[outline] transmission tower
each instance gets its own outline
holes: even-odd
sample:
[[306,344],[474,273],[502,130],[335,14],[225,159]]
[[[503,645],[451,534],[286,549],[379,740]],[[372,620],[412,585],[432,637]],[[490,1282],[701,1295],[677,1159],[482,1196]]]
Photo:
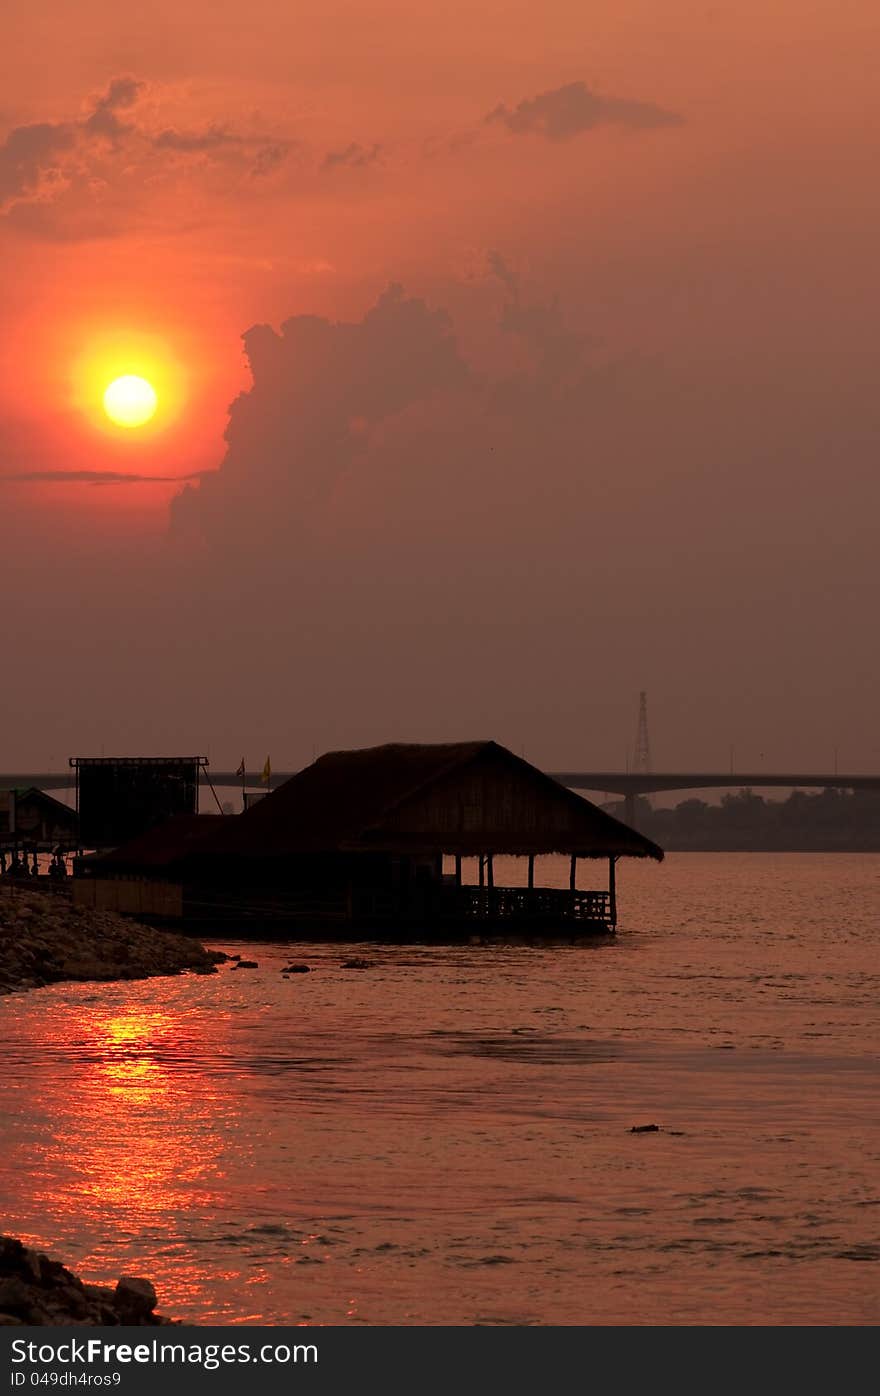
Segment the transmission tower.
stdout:
[[639,697],[639,709],[637,734],[634,751],[633,768],[633,773],[644,774],[651,774],[652,770],[647,714],[647,696],[646,691],[641,691]]

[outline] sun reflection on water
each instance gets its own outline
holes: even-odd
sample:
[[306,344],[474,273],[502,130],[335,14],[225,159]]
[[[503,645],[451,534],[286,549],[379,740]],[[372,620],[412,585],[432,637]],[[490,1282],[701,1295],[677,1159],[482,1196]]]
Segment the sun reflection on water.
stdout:
[[[65,1224],[73,1212],[86,1233],[102,1237],[102,1243],[79,1262],[86,1274],[103,1276],[103,1255],[114,1250],[120,1238],[144,1235],[152,1251],[158,1240],[167,1248],[178,1304],[202,1287],[205,1279],[181,1243],[188,1215],[211,1215],[226,1197],[226,1153],[238,1116],[226,1092],[200,1068],[199,1061],[212,1046],[222,1051],[222,1016],[211,1020],[215,1043],[200,1040],[198,1054],[188,1052],[181,1036],[185,1018],[135,1002],[107,1006],[83,1005],[59,1019],[47,1018],[48,1046],[77,1060],[76,1084],[57,1113],[65,1122],[65,1137],[43,1140],[34,1175],[34,1203],[48,1221],[44,1245],[52,1246],[52,1219]],[[247,1138],[235,1140],[238,1160],[249,1149]],[[161,1281],[162,1264],[152,1261],[151,1275]],[[64,1169],[58,1168],[59,1153],[67,1160]]]

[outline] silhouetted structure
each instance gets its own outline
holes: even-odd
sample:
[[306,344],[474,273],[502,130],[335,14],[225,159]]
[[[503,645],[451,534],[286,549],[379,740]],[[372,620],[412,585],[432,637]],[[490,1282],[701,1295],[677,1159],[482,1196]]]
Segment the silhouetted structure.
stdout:
[[53,851],[59,844],[69,849],[75,847],[77,823],[76,814],[72,808],[35,787],[0,792],[0,845],[7,849],[22,846],[34,851]]
[[69,761],[76,773],[76,799],[81,847],[103,849],[116,847],[176,815],[195,814],[198,808],[199,772],[208,763],[205,757],[139,758],[74,757]]
[[[297,931],[358,928],[392,935],[441,934],[488,928],[504,931],[581,933],[612,930],[616,924],[615,863],[620,856],[663,858],[661,848],[492,741],[437,745],[394,745],[325,755],[239,816],[173,822],[87,865],[95,887],[79,889],[78,898],[113,896],[120,909],[121,881],[156,881],[179,889],[182,915],[192,921],[273,923]],[[544,854],[565,854],[571,859],[568,890],[535,886],[535,859]],[[528,859],[527,886],[514,888],[495,885],[495,856],[512,855]],[[583,891],[576,885],[579,860],[606,860],[608,887]],[[463,859],[476,859],[477,877],[470,886],[463,879]],[[444,874],[444,854],[456,871]]]
[[[636,740],[634,748],[632,769],[634,773],[645,776],[650,775],[652,768],[647,712],[647,691],[641,691],[639,695],[639,709]],[[629,794],[626,798],[624,816],[628,824],[635,826],[637,818],[637,804],[634,796]]]
[[647,696],[646,691],[641,691],[639,697],[639,710],[636,740],[634,750],[633,769],[634,773],[650,774],[652,769],[647,713]]

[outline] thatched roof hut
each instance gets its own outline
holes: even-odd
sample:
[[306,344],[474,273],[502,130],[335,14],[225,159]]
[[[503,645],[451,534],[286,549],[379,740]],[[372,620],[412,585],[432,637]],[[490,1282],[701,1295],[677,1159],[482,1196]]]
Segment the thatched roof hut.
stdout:
[[[175,820],[91,863],[88,871],[94,877],[163,879],[180,884],[183,905],[215,926],[222,917],[302,928],[331,925],[394,928],[401,935],[431,926],[517,926],[541,933],[551,929],[609,930],[616,922],[615,863],[621,857],[662,859],[658,846],[498,744],[486,741],[435,745],[398,744],[326,754],[238,816]],[[561,853],[570,859],[569,889],[535,886],[535,857]],[[528,885],[505,888],[495,884],[493,859],[502,854],[528,858]],[[608,860],[608,890],[577,890],[577,864],[580,859]],[[465,885],[462,860],[477,859],[477,882]]]

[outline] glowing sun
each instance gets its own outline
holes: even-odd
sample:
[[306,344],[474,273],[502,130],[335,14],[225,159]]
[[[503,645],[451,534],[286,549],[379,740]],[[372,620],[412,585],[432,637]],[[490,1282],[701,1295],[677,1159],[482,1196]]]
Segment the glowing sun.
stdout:
[[103,395],[103,406],[108,417],[117,425],[128,428],[135,428],[143,425],[153,417],[157,409],[158,401],[157,393],[151,383],[143,377],[127,374],[112,381],[106,388]]

